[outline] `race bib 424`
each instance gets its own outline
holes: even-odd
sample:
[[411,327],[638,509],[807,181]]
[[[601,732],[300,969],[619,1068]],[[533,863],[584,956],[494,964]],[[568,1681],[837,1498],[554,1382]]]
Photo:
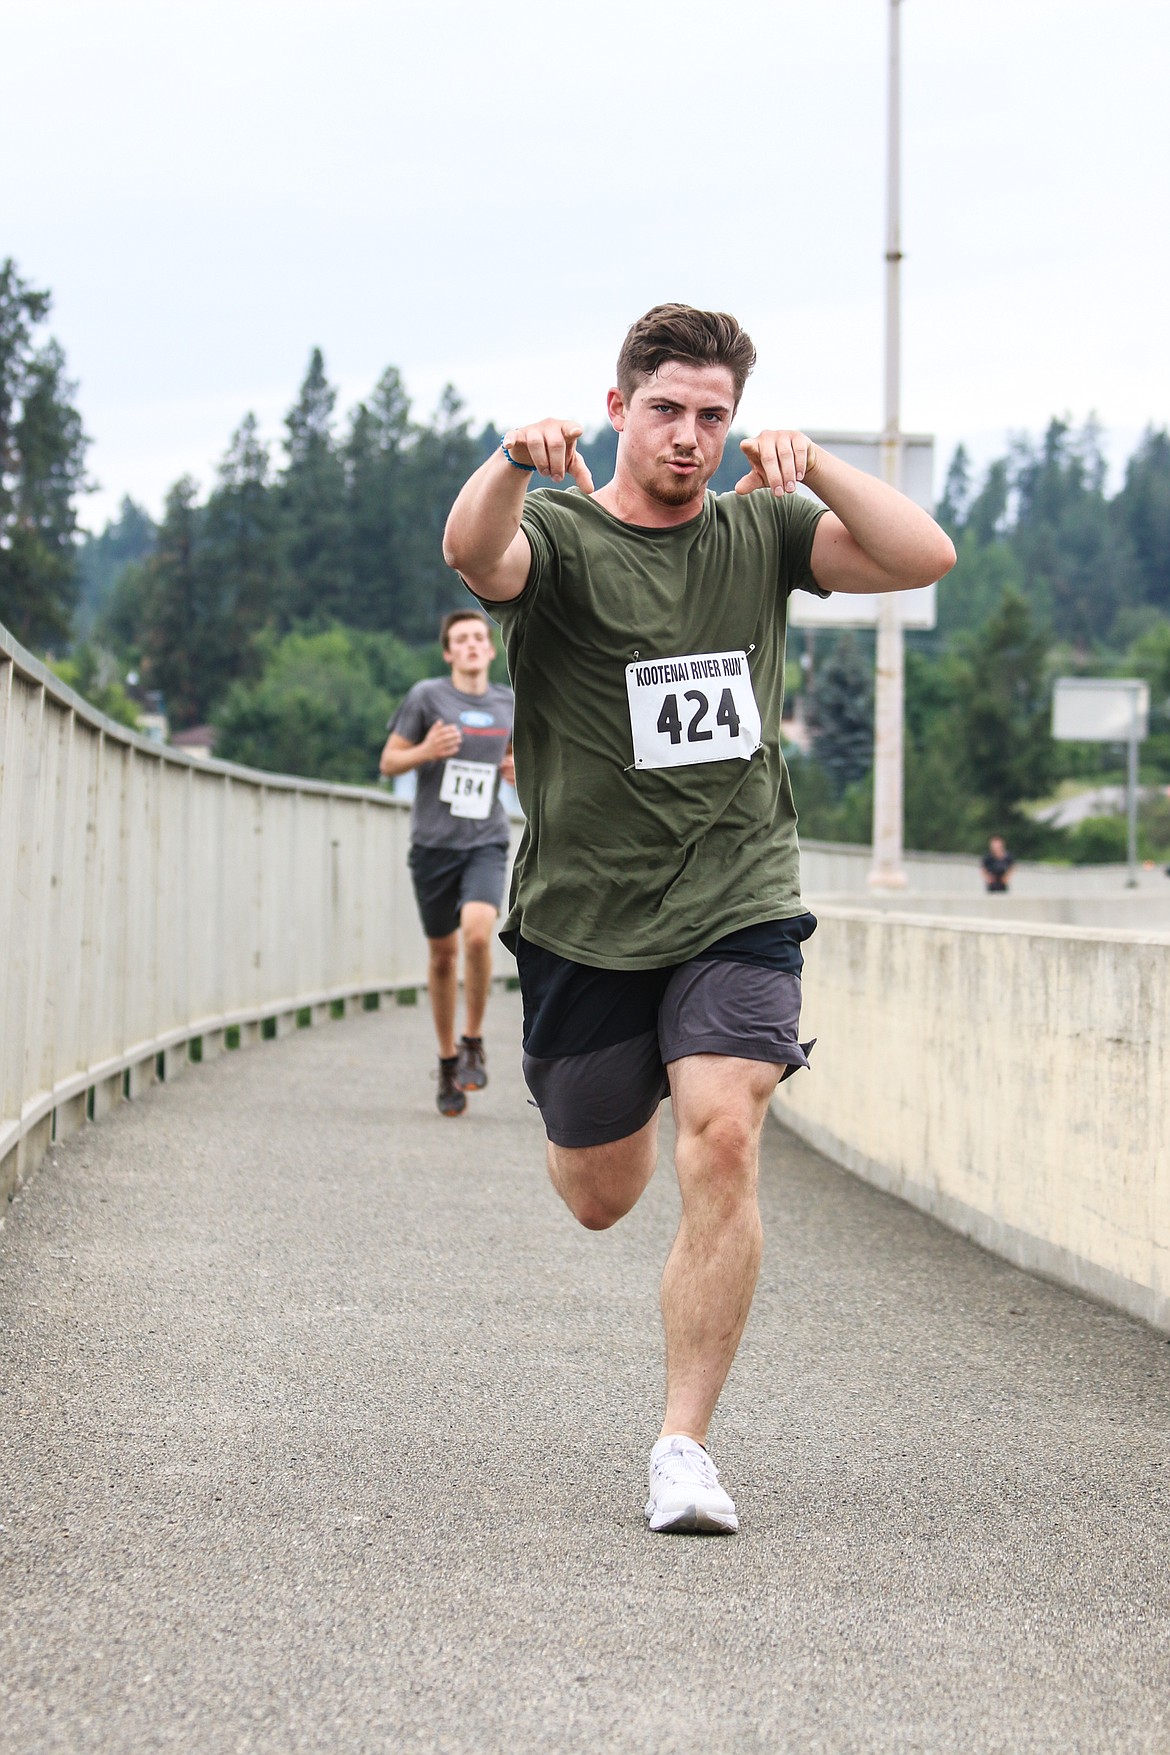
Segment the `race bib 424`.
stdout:
[[693,765],[735,758],[750,759],[761,743],[761,719],[744,650],[633,662],[625,670],[636,768],[658,768]]

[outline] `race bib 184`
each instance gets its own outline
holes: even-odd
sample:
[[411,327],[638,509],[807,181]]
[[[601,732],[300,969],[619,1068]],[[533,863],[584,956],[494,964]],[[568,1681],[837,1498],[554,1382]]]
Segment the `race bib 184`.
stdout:
[[749,759],[761,744],[761,719],[744,650],[634,662],[625,667],[634,753],[635,768],[659,768],[700,764],[734,758]]
[[478,820],[486,819],[490,813],[494,798],[494,785],[497,770],[494,765],[449,759],[445,763],[439,794],[440,800],[448,805],[454,817]]

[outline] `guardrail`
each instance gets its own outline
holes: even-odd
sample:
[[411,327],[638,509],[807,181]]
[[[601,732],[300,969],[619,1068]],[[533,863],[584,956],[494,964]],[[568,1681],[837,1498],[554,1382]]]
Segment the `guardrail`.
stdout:
[[426,978],[425,944],[408,890],[408,808],[379,790],[329,785],[195,759],[136,735],[94,711],[0,628],[0,1195],[9,1197],[51,1143],[157,1079],[174,1076],[191,1054],[209,1059],[234,1031],[245,1041],[362,1005]]

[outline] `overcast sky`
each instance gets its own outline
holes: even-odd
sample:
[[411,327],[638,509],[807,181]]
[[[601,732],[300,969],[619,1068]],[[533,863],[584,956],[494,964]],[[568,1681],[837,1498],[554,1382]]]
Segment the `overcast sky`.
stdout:
[[[755,337],[761,359],[740,413],[744,426],[868,429],[881,424],[887,0],[603,1],[549,9],[494,0],[168,0],[16,0],[6,17],[0,75],[0,251],[55,298],[50,327],[65,349],[92,446],[87,522],[98,525],[128,492],[157,514],[168,485],[188,471],[206,488],[233,429],[249,409],[276,440],[314,344],[322,347],[343,415],[393,363],[422,415],[452,380],[477,420],[509,424],[555,412],[598,424],[623,330],[649,305],[670,298],[732,310]],[[903,427],[936,434],[944,458],[962,437],[986,460],[1012,430],[1041,430],[1052,414],[1098,415],[1120,457],[1147,423],[1170,423],[1169,9],[1163,0],[903,0]]]

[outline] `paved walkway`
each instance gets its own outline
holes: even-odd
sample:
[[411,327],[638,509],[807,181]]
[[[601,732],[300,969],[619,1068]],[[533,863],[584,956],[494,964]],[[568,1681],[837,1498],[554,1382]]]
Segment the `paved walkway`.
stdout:
[[641,1523],[645,1460],[657,1427],[660,1363],[655,1284],[678,1204],[665,1168],[631,1219],[601,1237],[574,1228],[542,1177],[539,1127],[511,1067],[519,1006],[493,1000],[493,1083],[463,1120],[435,1115],[426,1013],[397,1007],[242,1052],[155,1091],[57,1150],[16,1203],[1,1237],[3,1542],[0,1746],[7,1751],[590,1751],[958,1751],[1170,1751],[1170,1346],[1149,1332],[1003,1266],[845,1176],[769,1127],[763,1188],[768,1245],[760,1293],[713,1439],[742,1529],[732,1540],[653,1538]]

